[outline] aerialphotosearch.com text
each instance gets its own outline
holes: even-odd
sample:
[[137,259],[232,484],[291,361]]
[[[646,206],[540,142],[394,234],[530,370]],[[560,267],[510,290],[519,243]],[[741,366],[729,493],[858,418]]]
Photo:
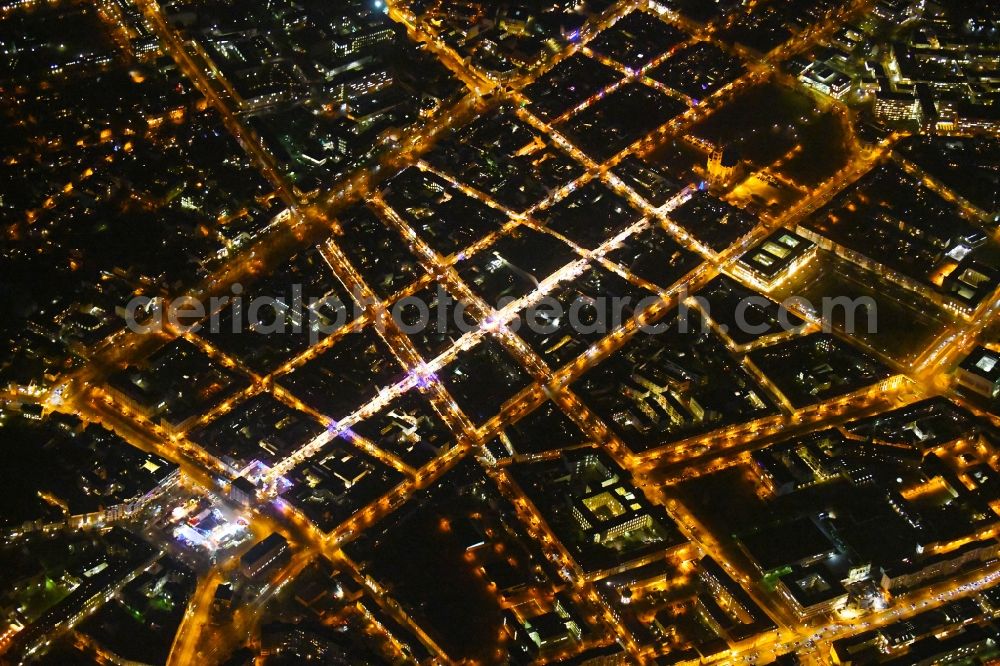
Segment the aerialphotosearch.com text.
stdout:
[[[206,303],[189,296],[170,300],[136,296],[124,307],[127,328],[139,334],[162,330],[255,335],[306,334],[316,342],[380,303],[357,293],[346,303],[336,296],[303,298],[302,285],[292,285],[289,295],[247,297],[239,283],[233,283],[229,295],[211,297]],[[515,332],[524,327],[536,334],[547,335],[563,330],[588,335],[610,334],[634,315],[645,311],[661,301],[661,297],[651,294],[640,299],[627,296],[578,296],[567,304],[548,294],[533,300],[518,312],[511,312],[515,297],[503,297],[493,306],[498,314],[491,317]],[[802,297],[791,297],[779,303],[756,294],[742,298],[724,318],[744,334],[759,335],[774,332],[775,326],[792,333],[808,324],[798,314],[804,314],[828,332],[836,320],[845,332],[877,332],[877,303],[869,297],[824,297],[818,305]],[[429,329],[465,334],[482,325],[468,312],[467,305],[439,285],[430,301],[413,295],[400,298],[385,309],[397,328],[407,334],[419,334]],[[657,335],[672,327],[682,334],[698,327],[705,331],[712,314],[709,302],[700,296],[689,297],[680,290],[676,316],[639,324],[640,332]],[[717,328],[725,332],[731,327],[717,323]],[[375,325],[383,325],[383,319],[374,318]]]

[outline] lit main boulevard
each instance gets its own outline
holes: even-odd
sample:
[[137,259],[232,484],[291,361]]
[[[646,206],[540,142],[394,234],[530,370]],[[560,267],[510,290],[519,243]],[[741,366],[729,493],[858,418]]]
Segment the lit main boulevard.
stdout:
[[[420,22],[404,2],[389,1],[386,13],[465,84],[464,96],[392,137],[396,149],[383,151],[377,163],[355,171],[328,189],[303,193],[287,180],[274,156],[235,109],[236,93],[221,71],[211,71],[153,0],[136,0],[143,14],[184,75],[199,89],[287,207],[260,238],[221,264],[186,295],[203,301],[279,268],[288,257],[303,249],[318,248],[327,268],[346,289],[367,303],[361,316],[264,375],[196,333],[172,329],[146,334],[123,331],[104,341],[93,359],[46,392],[5,396],[8,400],[37,401],[48,411],[72,414],[107,427],[133,445],[179,464],[184,491],[226,497],[231,482],[242,474],[195,443],[188,433],[226,415],[246,398],[266,394],[321,423],[323,430],[263,472],[250,506],[236,508],[253,535],[284,534],[295,553],[271,579],[269,590],[221,624],[211,619],[214,592],[237,566],[238,552],[228,552],[201,575],[169,655],[171,665],[209,663],[223,646],[232,647],[259,622],[266,606],[309,565],[324,558],[368,590],[383,612],[418,638],[439,663],[451,662],[445,651],[384,585],[350,559],[341,548],[402,508],[417,492],[432,487],[462,461],[475,461],[515,509],[522,528],[557,571],[566,571],[566,594],[603,632],[588,647],[620,643],[634,662],[653,663],[658,650],[635,639],[549,525],[545,513],[513,479],[507,465],[490,459],[483,446],[551,399],[594,444],[623,468],[650,501],[664,508],[689,544],[669,555],[679,568],[707,553],[740,584],[776,625],[713,657],[718,663],[766,662],[795,651],[810,663],[825,663],[833,640],[904,619],[992,587],[1000,573],[997,562],[892,598],[882,607],[849,613],[832,611],[802,621],[766,594],[673,490],[676,483],[745,464],[751,453],[786,438],[829,428],[941,394],[959,399],[949,373],[1000,321],[1000,294],[993,293],[968,317],[957,317],[913,363],[892,367],[893,377],[880,384],[796,408],[749,362],[745,369],[778,399],[776,413],[635,453],[569,388],[581,378],[710,282],[721,275],[757,292],[761,288],[737,267],[739,258],[778,229],[792,229],[890,157],[903,133],[891,133],[879,143],[864,148],[850,132],[850,164],[813,189],[797,186],[801,198],[781,211],[761,213],[755,227],[721,251],[712,248],[672,219],[672,214],[699,192],[696,185],[686,186],[661,205],[651,204],[614,171],[625,159],[645,155],[714,114],[741,93],[780,73],[780,62],[828,37],[868,3],[858,1],[818,29],[806,31],[766,59],[752,59],[741,76],[698,102],[649,78],[649,73],[689,44],[707,42],[732,51],[712,30],[702,30],[635,70],[593,52],[587,43],[635,9],[651,10],[648,2],[619,1],[587,27],[571,45],[514,80],[501,83],[450,47],[435,26]],[[515,211],[423,158],[441,140],[476,118],[508,104],[518,119],[578,162],[583,173],[524,210]],[[219,365],[246,378],[249,385],[181,428],[171,429],[151,421],[104,385],[109,375],[178,338],[185,338]],[[554,367],[511,329],[520,312],[555,294],[596,265],[657,296],[569,362]],[[348,443],[402,475],[403,481],[326,533],[281,495],[293,470],[327,450],[335,441]],[[375,330],[402,370],[397,379],[352,413],[333,419],[281,381],[365,327]],[[504,217],[505,223],[465,252],[442,256],[381,193],[382,181],[405,166],[443,181]],[[575,258],[540,281],[529,293],[496,310],[460,274],[465,259],[519,228],[555,236],[572,248]],[[566,134],[563,121],[585,111],[633,81],[652,87],[685,104],[686,110],[603,162],[587,154]],[[338,242],[339,214],[363,200],[406,243],[426,275],[389,299],[379,298]],[[458,358],[491,340],[497,341],[531,380],[493,416],[478,424],[468,417],[438,375]],[[454,437],[455,444],[418,469],[352,429],[414,391],[426,397]],[[434,356],[426,359],[389,313],[398,300],[436,282],[465,304],[479,324]],[[584,247],[540,222],[549,210],[591,182],[602,184],[630,203],[642,217],[593,247]],[[615,70],[621,77],[549,122],[534,111],[523,90],[560,62],[580,52]],[[699,259],[698,265],[668,287],[657,286],[609,258],[623,244],[652,229],[660,230]],[[404,656],[404,648],[384,625],[371,623],[371,631]],[[821,328],[815,313],[800,308],[808,332]],[[834,113],[849,118],[852,112],[834,98],[826,98]],[[686,20],[654,4],[665,21],[684,26]]]

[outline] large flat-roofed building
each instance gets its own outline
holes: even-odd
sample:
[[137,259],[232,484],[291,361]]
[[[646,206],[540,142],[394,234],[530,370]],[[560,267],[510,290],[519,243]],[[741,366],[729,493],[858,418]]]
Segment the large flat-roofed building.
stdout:
[[920,116],[920,107],[916,95],[912,93],[881,90],[877,93],[874,108],[876,117],[881,120],[890,122],[897,121],[917,120]]
[[821,564],[804,567],[797,565],[791,567],[789,572],[777,579],[776,590],[800,619],[804,619],[830,612],[846,603],[848,599],[848,591],[837,575]]
[[961,363],[956,371],[956,376],[960,384],[988,398],[996,398],[1000,391],[1000,353],[981,346],[979,346]]
[[793,273],[810,259],[816,253],[816,244],[793,232],[781,228],[769,236],[759,245],[747,252],[739,259],[738,268],[763,287],[769,289]]
[[772,525],[737,537],[737,543],[762,575],[783,571],[796,566],[807,567],[827,559],[837,554],[837,546],[818,523],[818,519],[811,516],[804,516]]
[[945,292],[965,307],[967,311],[975,309],[987,295],[993,292],[1000,280],[1000,272],[991,266],[977,261],[974,257],[969,256],[961,260],[956,268],[943,278],[942,287]]
[[835,70],[825,63],[819,62],[813,62],[799,74],[798,79],[808,86],[824,94],[841,99],[850,89],[852,81],[850,77],[843,73]]
[[602,477],[598,483],[588,483],[586,493],[571,498],[572,515],[586,535],[586,539],[595,543],[604,544],[644,528],[657,529],[658,521],[653,508],[640,491],[619,476],[612,464],[599,454],[591,454],[586,456],[574,466],[574,474],[581,477],[596,470]]
[[229,497],[243,506],[250,506],[253,502],[256,496],[256,486],[250,480],[243,476],[239,476],[230,484]]
[[598,490],[584,497],[575,499],[573,503],[573,515],[592,540],[598,543],[603,543],[637,529],[650,526],[653,522],[653,518],[647,510],[644,501],[637,496],[637,491],[617,483],[612,486]]
[[273,533],[256,544],[242,556],[240,560],[241,570],[244,576],[249,579],[256,579],[275,566],[286,561],[290,555],[290,551],[287,540],[280,533]]

